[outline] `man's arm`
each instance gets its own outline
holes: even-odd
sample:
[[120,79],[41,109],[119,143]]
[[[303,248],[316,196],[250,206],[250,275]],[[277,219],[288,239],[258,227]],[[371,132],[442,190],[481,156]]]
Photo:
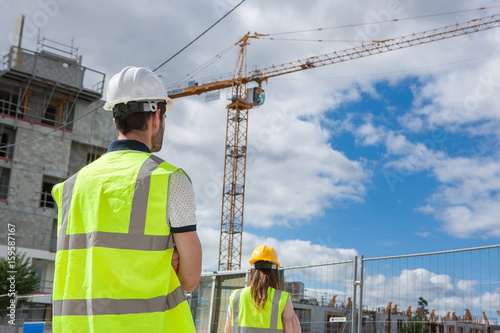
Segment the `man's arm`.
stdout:
[[182,288],[186,291],[191,291],[195,289],[199,281],[202,267],[202,248],[196,231],[188,231],[190,232],[177,233],[173,233],[174,241],[179,257],[179,264],[177,274]]

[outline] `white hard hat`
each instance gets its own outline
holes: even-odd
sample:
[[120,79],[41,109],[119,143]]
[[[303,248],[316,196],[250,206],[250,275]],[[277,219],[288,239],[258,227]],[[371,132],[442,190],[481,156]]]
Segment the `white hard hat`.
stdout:
[[131,101],[144,102],[144,108],[141,108],[141,111],[157,111],[156,102],[162,101],[166,101],[166,111],[171,111],[174,107],[174,101],[168,97],[166,89],[161,79],[149,69],[142,67],[134,67],[130,66],[124,68],[122,71],[114,75],[110,80],[107,87],[107,100],[103,108],[108,111],[112,111],[115,105],[123,103],[126,104]]

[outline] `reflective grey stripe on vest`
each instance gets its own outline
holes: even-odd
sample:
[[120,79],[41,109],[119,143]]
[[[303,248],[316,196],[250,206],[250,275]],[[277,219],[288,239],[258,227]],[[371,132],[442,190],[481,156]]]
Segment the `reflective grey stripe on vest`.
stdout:
[[262,328],[248,327],[238,326],[239,306],[241,293],[241,289],[236,292],[236,293],[233,299],[233,307],[232,316],[233,322],[232,329],[232,333],[264,333],[262,332],[271,333],[281,333],[284,331],[282,329],[278,329],[279,306],[280,301],[282,292],[281,290],[275,290],[272,302],[270,328]]
[[131,210],[129,229],[129,233],[114,233],[98,231],[82,234],[67,234],[68,217],[70,212],[72,195],[76,180],[77,174],[71,177],[64,183],[61,208],[61,225],[57,245],[57,250],[89,249],[96,246],[120,249],[159,251],[169,249],[173,249],[173,239],[172,235],[165,236],[149,235],[144,234],[151,178],[151,173],[164,161],[152,154],[142,165],[137,175]]
[[239,316],[239,309],[240,295],[242,291],[242,289],[238,290],[237,290],[235,295],[233,299],[232,308],[232,319],[233,323],[232,328],[232,333],[237,333],[238,328],[239,328],[238,324]]
[[53,316],[78,316],[101,315],[115,315],[143,313],[163,312],[174,308],[185,300],[184,292],[180,286],[171,293],[165,296],[161,296],[149,299],[112,299],[106,298],[84,299],[75,299],[53,300]]
[[283,330],[279,329],[267,328],[244,327],[237,327],[236,330],[232,329],[232,333],[283,333]]
[[129,228],[129,234],[144,235],[148,203],[148,199],[150,187],[151,176],[154,171],[163,161],[163,160],[151,154],[150,156],[142,165],[137,175],[131,210],[131,214]]
[[57,245],[57,250],[63,249],[65,245],[66,241],[66,234],[69,215],[71,199],[76,180],[77,174],[75,174],[64,182],[63,188],[61,208],[61,225],[58,236]]
[[118,249],[138,250],[147,251],[161,251],[174,248],[173,237],[169,236],[146,235],[140,235],[117,233],[95,231],[84,234],[78,234],[64,235],[64,244],[61,244],[62,248],[60,247],[58,241],[58,250],[67,250],[86,249],[94,247],[102,247]]
[[272,302],[271,322],[271,323],[270,327],[274,329],[278,329],[278,322],[279,308],[280,300],[282,292],[281,290],[275,290]]

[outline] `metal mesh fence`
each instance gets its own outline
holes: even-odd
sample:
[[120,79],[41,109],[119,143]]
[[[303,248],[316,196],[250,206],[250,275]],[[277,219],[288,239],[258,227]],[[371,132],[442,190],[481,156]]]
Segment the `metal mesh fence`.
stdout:
[[496,327],[500,302],[500,246],[486,247],[412,255],[365,259],[362,260],[363,284],[362,306],[365,317],[371,316],[380,330],[384,329],[388,332],[399,332],[409,326],[408,319],[414,320],[411,325],[420,327],[428,332],[437,332],[458,333],[463,326],[471,333],[471,330],[486,332]]
[[[23,333],[25,324],[38,323],[43,323],[44,328],[43,332],[47,333],[52,331],[52,294],[35,294],[33,295],[16,297],[17,307],[16,305],[15,317],[8,316],[11,312],[9,308],[3,307],[0,310],[0,333]],[[0,304],[8,304],[11,298],[7,295],[2,295],[0,298]],[[9,323],[12,319],[14,318],[13,322]]]
[[[497,321],[500,314],[500,245],[486,247],[389,257],[371,258],[356,257],[346,261],[296,267],[287,267],[280,269],[280,277],[283,282],[283,289],[291,294],[295,312],[301,323],[302,332],[329,333],[491,333],[500,332]],[[197,332],[223,332],[231,293],[235,290],[245,287],[248,280],[249,271],[203,273],[196,290],[187,294]],[[8,326],[8,310],[0,309],[0,332],[22,332],[22,324],[26,322],[45,322],[45,332],[51,332],[51,295],[34,295],[29,297],[20,296],[17,308],[15,328]]]

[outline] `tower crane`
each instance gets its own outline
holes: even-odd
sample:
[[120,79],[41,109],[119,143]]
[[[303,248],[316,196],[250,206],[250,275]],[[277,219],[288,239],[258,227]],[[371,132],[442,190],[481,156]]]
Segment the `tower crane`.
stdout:
[[[231,79],[210,82],[199,85],[193,84],[180,88],[171,89],[167,94],[173,99],[231,88],[231,93],[227,110],[226,134],[220,238],[219,259],[219,270],[240,270],[244,206],[247,147],[247,130],[249,110],[262,104],[265,96],[261,85],[270,78],[306,70],[414,46],[500,27],[500,14],[489,16],[404,36],[395,38],[376,41],[356,47],[264,68],[247,71],[247,48],[250,39],[257,39],[267,35],[256,33],[252,35],[248,33],[235,44],[240,48],[234,72]],[[247,84],[253,82],[257,86],[247,90]]]

